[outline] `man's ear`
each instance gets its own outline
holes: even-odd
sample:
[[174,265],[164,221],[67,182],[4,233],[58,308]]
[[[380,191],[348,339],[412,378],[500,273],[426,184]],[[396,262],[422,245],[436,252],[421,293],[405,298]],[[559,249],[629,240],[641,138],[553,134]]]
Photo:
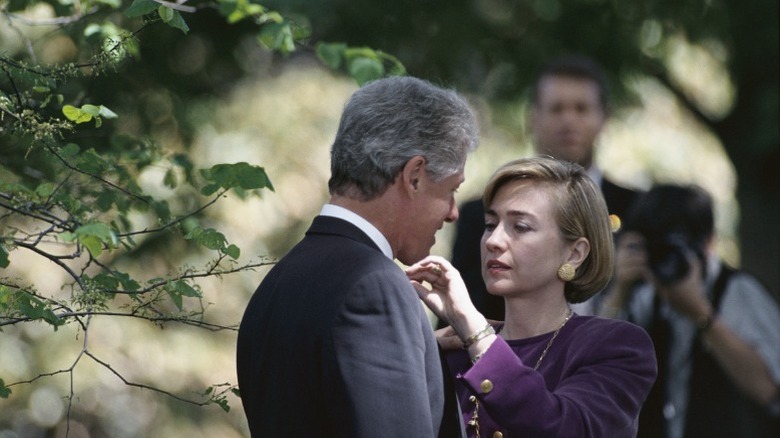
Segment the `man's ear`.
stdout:
[[580,237],[571,245],[570,250],[569,256],[566,261],[571,264],[576,268],[580,266],[584,261],[589,253],[590,249],[590,245],[588,240],[584,237]]
[[426,161],[424,157],[419,155],[411,158],[404,166],[401,173],[401,181],[404,188],[412,193],[418,191],[420,186],[420,183],[425,173],[425,169]]

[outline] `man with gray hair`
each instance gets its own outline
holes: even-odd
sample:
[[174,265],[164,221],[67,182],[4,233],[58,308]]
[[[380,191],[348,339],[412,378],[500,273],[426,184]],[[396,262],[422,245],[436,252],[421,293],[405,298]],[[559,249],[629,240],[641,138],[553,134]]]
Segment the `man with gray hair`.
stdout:
[[266,276],[248,304],[238,334],[237,367],[241,395],[252,436],[341,437],[441,437],[450,419],[446,418],[444,381],[438,348],[428,319],[413,287],[393,258],[408,266],[427,256],[443,223],[456,221],[458,213],[453,193],[463,181],[466,156],[478,146],[478,130],[474,114],[465,100],[455,92],[412,77],[394,77],[375,81],[356,91],[346,104],[331,152],[330,199],[313,222],[306,235]]

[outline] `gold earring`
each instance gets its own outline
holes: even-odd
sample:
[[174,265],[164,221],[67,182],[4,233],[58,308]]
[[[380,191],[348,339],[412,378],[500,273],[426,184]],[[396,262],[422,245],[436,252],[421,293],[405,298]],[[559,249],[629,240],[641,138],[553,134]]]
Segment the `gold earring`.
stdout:
[[565,263],[561,265],[557,272],[558,278],[565,282],[571,281],[575,275],[575,269],[573,265],[569,263]]

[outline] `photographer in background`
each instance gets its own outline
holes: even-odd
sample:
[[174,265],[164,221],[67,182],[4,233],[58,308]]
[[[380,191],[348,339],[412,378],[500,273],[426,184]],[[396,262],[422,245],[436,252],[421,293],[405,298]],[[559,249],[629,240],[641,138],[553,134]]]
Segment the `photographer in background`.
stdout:
[[642,410],[639,421],[638,437],[779,437],[780,431],[780,305],[755,277],[726,265],[716,255],[714,249],[715,236],[712,200],[706,192],[696,186],[657,185],[638,199],[624,222],[624,234],[617,243],[615,274],[599,313],[605,316],[620,317],[645,327],[655,344],[659,370],[658,378]]

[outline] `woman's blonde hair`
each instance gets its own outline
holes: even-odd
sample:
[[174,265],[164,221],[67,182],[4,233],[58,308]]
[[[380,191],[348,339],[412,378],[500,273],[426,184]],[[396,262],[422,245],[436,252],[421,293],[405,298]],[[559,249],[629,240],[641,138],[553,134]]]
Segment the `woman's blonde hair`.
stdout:
[[484,191],[483,200],[486,209],[490,206],[498,190],[510,182],[521,180],[533,181],[550,187],[550,192],[555,198],[555,220],[564,239],[571,242],[583,236],[590,243],[590,250],[584,261],[578,268],[574,278],[566,283],[564,290],[566,300],[571,303],[583,302],[603,289],[610,280],[613,270],[614,248],[606,203],[600,190],[580,165],[555,159],[548,156],[539,156],[512,161],[502,166],[492,175]]

